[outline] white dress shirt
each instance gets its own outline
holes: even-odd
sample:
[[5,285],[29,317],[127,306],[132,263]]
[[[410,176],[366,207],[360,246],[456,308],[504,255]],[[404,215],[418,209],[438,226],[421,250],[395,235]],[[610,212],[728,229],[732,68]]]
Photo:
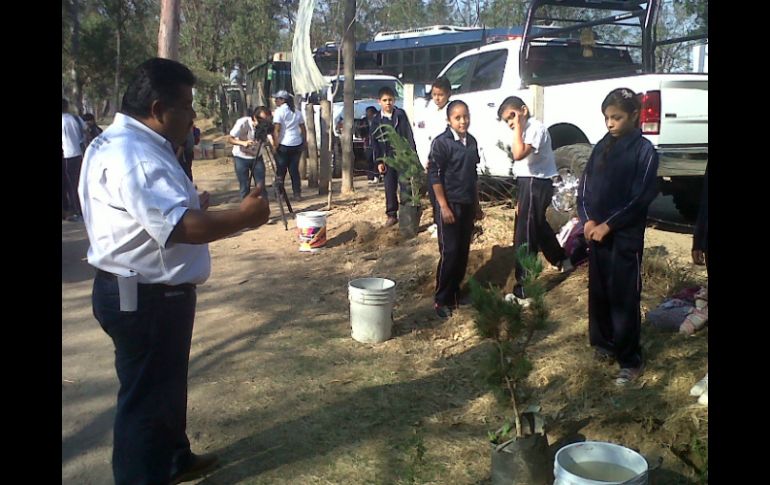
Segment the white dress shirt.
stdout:
[[87,255],[89,264],[110,273],[122,276],[138,275],[138,283],[161,283],[169,285],[188,283],[201,284],[210,276],[210,256],[207,244],[195,244],[169,243],[169,238],[174,228],[188,209],[200,209],[199,199],[194,185],[187,177],[176,158],[170,142],[134,118],[118,113],[112,125],[91,143],[83,161],[79,185],[79,192],[83,215],[90,243]]

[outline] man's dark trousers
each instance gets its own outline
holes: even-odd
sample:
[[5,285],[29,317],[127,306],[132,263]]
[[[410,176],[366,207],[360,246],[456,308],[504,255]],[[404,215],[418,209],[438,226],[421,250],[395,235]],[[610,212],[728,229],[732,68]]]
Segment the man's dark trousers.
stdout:
[[115,366],[120,384],[114,427],[113,472],[116,485],[167,484],[171,476],[188,466],[192,457],[186,432],[187,378],[189,356],[196,303],[196,291],[193,285],[168,286],[164,285],[139,285],[137,312],[120,312],[118,285],[115,276],[98,270],[93,287],[93,314],[115,344]]

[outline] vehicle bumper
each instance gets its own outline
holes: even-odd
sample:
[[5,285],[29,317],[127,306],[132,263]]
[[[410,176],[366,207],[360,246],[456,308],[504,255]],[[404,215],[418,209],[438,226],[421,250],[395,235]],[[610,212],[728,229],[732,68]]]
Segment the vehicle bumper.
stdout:
[[659,158],[658,177],[700,176],[704,175],[708,159],[708,146],[688,147],[673,147],[661,146],[656,148]]

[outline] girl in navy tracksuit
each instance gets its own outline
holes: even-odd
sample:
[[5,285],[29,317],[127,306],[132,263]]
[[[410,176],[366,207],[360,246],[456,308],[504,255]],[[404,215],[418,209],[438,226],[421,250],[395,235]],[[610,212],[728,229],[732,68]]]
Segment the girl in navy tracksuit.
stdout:
[[610,92],[601,105],[608,132],[593,150],[580,181],[578,197],[578,211],[589,246],[589,326],[590,344],[595,348],[595,357],[601,359],[613,358],[617,360],[621,369],[615,383],[621,386],[637,379],[644,369],[640,343],[641,314],[640,309],[642,255],[648,207],[657,194],[656,176],[658,165],[658,156],[652,144],[642,136],[638,123],[641,102],[632,90],[621,88]]
[[449,126],[444,133],[434,138],[430,150],[428,170],[429,183],[434,191],[440,211],[437,228],[440,257],[437,270],[434,309],[439,317],[446,318],[452,314],[452,308],[458,305],[460,286],[466,270],[474,221],[483,217],[479,202],[477,186],[477,164],[480,162],[476,139],[466,131],[471,121],[467,106],[463,101],[455,100],[447,105],[447,115]]

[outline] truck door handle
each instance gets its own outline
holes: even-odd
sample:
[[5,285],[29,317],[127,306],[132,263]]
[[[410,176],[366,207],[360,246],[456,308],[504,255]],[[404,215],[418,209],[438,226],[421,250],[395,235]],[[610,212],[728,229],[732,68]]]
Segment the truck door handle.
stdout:
[[486,106],[491,107],[495,107],[496,105],[496,103],[492,102],[486,104],[488,105]]

